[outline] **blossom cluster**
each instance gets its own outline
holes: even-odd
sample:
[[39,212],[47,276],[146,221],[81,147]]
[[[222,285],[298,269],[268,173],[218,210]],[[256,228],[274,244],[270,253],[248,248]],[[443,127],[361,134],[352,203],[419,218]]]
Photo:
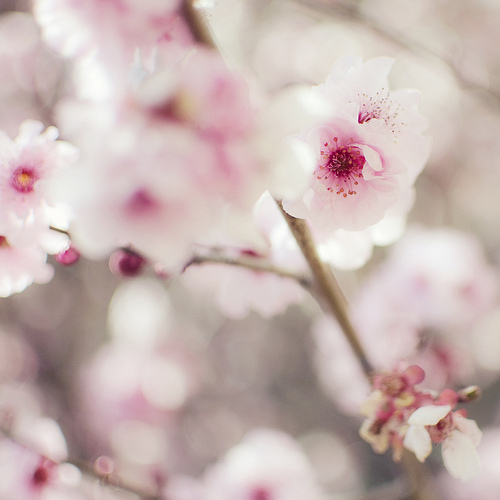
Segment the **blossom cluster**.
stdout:
[[476,448],[480,443],[482,435],[475,421],[466,418],[466,409],[454,410],[459,402],[466,402],[476,399],[478,395],[478,389],[473,387],[457,392],[447,388],[438,394],[423,390],[415,386],[424,380],[425,373],[418,365],[411,365],[405,369],[382,373],[376,373],[373,377],[373,390],[369,398],[362,406],[361,412],[366,418],[360,430],[360,436],[370,444],[375,452],[383,453],[392,447],[394,461],[401,460],[404,448],[412,451],[421,463],[431,454],[433,444],[442,444],[442,455],[445,466],[453,477],[467,480],[477,475],[480,469],[480,463]]
[[5,132],[0,132],[0,190],[1,194],[0,209],[0,247],[1,259],[0,296],[4,297],[23,290],[32,282],[45,283],[52,278],[53,270],[46,262],[48,253],[53,254],[66,251],[68,244],[68,238],[53,229],[67,228],[71,211],[52,192],[53,186],[61,172],[75,162],[77,155],[75,148],[67,142],[57,140],[59,131],[54,127],[50,127],[43,131],[43,123],[32,120],[22,122],[18,136],[13,141]]

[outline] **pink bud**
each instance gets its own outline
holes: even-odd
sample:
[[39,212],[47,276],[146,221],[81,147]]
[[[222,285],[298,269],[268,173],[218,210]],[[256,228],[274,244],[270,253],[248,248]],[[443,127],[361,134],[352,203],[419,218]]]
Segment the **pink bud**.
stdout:
[[113,274],[128,277],[135,277],[139,275],[143,272],[146,263],[146,259],[140,255],[128,249],[126,250],[118,250],[111,255],[109,261],[109,266]]
[[55,260],[60,264],[66,266],[72,265],[76,263],[80,258],[80,252],[74,247],[71,245],[64,250],[55,255]]
[[444,389],[440,394],[437,400],[437,403],[441,405],[449,405],[453,407],[455,407],[459,399],[457,393],[451,389]]
[[408,384],[413,385],[417,384],[423,381],[425,377],[425,373],[423,369],[417,365],[411,365],[403,371],[403,375],[406,377]]

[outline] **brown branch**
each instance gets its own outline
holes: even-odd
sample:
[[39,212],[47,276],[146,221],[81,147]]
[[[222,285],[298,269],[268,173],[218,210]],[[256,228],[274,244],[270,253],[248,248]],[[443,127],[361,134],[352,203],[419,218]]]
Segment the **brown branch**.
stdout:
[[374,370],[369,362],[355,330],[349,318],[347,301],[329,265],[322,262],[317,252],[315,244],[308,226],[305,220],[296,218],[290,215],[284,210],[281,202],[277,201],[278,205],[312,272],[319,295],[324,301],[327,307],[337,320],[348,341],[361,364],[364,371],[367,376]]
[[279,276],[285,278],[293,279],[306,288],[311,288],[311,280],[306,276],[297,274],[292,271],[274,266],[271,262],[264,258],[247,256],[243,255],[236,258],[225,255],[218,251],[214,251],[206,255],[195,255],[184,265],[184,270],[193,265],[212,264],[219,264],[240,267],[255,271],[271,273]]
[[197,42],[211,48],[216,48],[214,38],[207,23],[204,18],[193,5],[193,0],[184,0],[181,9],[181,13],[190,29],[192,35]]
[[97,471],[93,464],[77,458],[69,458],[60,462],[56,462],[38,451],[27,443],[13,435],[8,429],[0,428],[0,433],[4,435],[8,440],[23,448],[37,453],[40,457],[58,465],[70,464],[78,468],[81,473],[87,476],[95,479],[105,486],[123,491],[135,495],[142,500],[167,500],[159,496],[127,484],[114,475],[108,474],[102,474]]

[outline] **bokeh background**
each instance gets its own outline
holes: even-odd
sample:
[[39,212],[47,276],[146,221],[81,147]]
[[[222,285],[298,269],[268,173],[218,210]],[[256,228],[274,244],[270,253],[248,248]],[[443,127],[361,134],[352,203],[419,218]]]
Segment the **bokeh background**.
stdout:
[[[405,498],[400,467],[387,456],[377,456],[357,435],[361,419],[355,412],[359,394],[366,390],[348,356],[330,335],[336,325],[321,323],[323,314],[307,291],[300,302],[271,317],[252,310],[235,319],[227,316],[207,293],[185,276],[158,277],[151,268],[135,279],[113,274],[108,262],[83,259],[71,267],[59,266],[51,256],[56,272],[52,281],[0,300],[0,425],[6,429],[11,408],[49,417],[59,423],[72,459],[92,464],[99,456],[112,456],[118,475],[127,483],[147,491],[161,490],[169,478],[184,474],[197,479],[253,428],[276,428],[294,437],[311,462],[328,498]],[[334,60],[349,52],[369,58],[385,55],[396,58],[390,77],[392,88],[417,88],[422,94],[421,112],[428,118],[432,147],[430,161],[416,183],[416,201],[408,219],[408,234],[391,248],[376,248],[370,261],[358,271],[335,271],[353,308],[354,318],[377,365],[384,368],[388,345],[394,355],[425,364],[428,385],[438,389],[476,384],[483,388],[483,399],[468,406],[468,412],[488,435],[480,449],[485,471],[479,481],[465,486],[443,475],[439,452],[430,456],[429,469],[441,498],[497,498],[499,463],[492,444],[500,440],[500,304],[498,300],[500,181],[500,2],[491,0],[431,0],[368,0],[356,2],[309,0],[216,0],[199,2],[221,51],[232,67],[243,72],[270,95],[294,83],[318,84],[324,80]],[[21,122],[29,117],[57,125],[53,114],[59,100],[72,93],[71,63],[48,49],[32,16],[30,1],[0,0],[0,128],[14,137]],[[83,490],[92,498],[96,479],[89,477]],[[99,498],[123,493],[102,487]]]

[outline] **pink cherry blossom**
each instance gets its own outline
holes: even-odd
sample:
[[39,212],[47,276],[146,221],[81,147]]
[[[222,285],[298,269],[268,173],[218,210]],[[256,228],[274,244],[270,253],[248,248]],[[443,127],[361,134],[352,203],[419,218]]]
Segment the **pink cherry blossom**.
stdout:
[[4,236],[0,236],[0,297],[6,297],[15,293],[21,292],[28,286],[34,282],[42,284],[46,283],[52,279],[54,272],[53,268],[47,262],[47,252],[36,246],[28,246],[17,247],[10,245],[8,241]]
[[467,480],[477,475],[480,470],[480,461],[476,449],[481,440],[482,434],[475,421],[464,418],[459,412],[451,412],[452,407],[448,405],[436,406],[432,405],[419,408],[408,419],[409,426],[404,439],[404,446],[415,453],[419,461],[423,462],[432,451],[431,442],[438,442],[442,443],[442,453],[444,465],[453,477]]
[[40,238],[40,234],[48,229],[52,221],[52,211],[59,206],[51,191],[51,186],[62,170],[72,164],[76,159],[77,154],[75,148],[66,142],[56,140],[58,136],[58,130],[54,127],[49,127],[42,133],[43,123],[27,119],[20,127],[19,135],[12,141],[4,132],[0,133],[0,193],[2,194],[0,204],[0,233],[9,238],[12,243],[33,242]]
[[312,500],[318,500],[324,497],[316,481],[314,470],[297,443],[288,435],[279,431],[268,429],[255,429],[246,435],[243,441],[228,451],[221,461],[207,470],[204,477],[206,500],[226,500],[244,498],[255,500],[301,500],[305,498]]
[[[311,180],[310,189],[299,200],[286,200],[285,207],[290,214],[300,218],[307,218],[320,228],[330,230],[340,229],[361,230],[380,221],[388,211],[398,206],[404,215],[412,204],[413,192],[412,184],[422,169],[428,155],[429,141],[421,136],[423,127],[421,118],[415,110],[415,94],[411,93],[407,100],[401,96],[396,105],[392,103],[387,81],[388,65],[386,60],[369,61],[362,66],[360,60],[344,58],[335,65],[326,84],[315,89],[315,93],[323,98],[328,116],[323,122],[303,133],[304,139],[316,153],[316,168]],[[392,123],[400,112],[405,122]],[[408,111],[399,111],[405,105]]]
[[364,62],[360,57],[345,55],[335,62],[325,83],[314,90],[320,94],[324,95],[333,108],[375,132],[385,135],[397,151],[396,155],[406,166],[409,177],[413,181],[423,168],[429,154],[430,138],[422,136],[422,132],[427,128],[427,121],[417,109],[422,97],[419,91],[411,89],[390,90],[388,76],[395,60],[384,56]]
[[446,389],[439,394],[423,390],[415,386],[424,380],[425,373],[418,365],[412,365],[404,369],[396,369],[391,372],[377,373],[373,374],[373,390],[370,396],[361,407],[361,412],[366,418],[360,430],[361,437],[372,445],[373,450],[377,453],[383,453],[392,447],[394,461],[401,460],[403,447],[413,452],[419,461],[424,462],[432,450],[432,443],[442,443],[442,452],[444,465],[453,477],[466,480],[478,474],[480,469],[479,459],[476,449],[481,439],[482,434],[475,422],[464,417],[466,413],[465,408],[452,412],[458,402],[470,402],[477,396],[477,388],[467,388],[457,393],[450,389]]

